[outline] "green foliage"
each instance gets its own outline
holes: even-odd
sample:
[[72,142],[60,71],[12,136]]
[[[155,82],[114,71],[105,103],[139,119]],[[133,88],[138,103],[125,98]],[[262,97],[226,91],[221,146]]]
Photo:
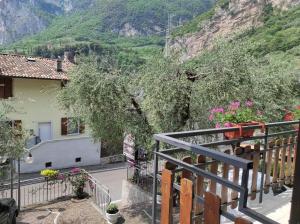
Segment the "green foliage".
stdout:
[[[156,0],[152,1],[144,0],[92,0],[93,3],[91,7],[83,7],[83,10],[75,10],[70,13],[61,15],[49,20],[51,23],[47,29],[33,36],[25,38],[6,48],[6,50],[22,52],[39,56],[54,57],[66,48],[86,48],[89,50],[94,50],[88,46],[93,43],[103,47],[109,45],[114,45],[118,48],[124,49],[136,47],[143,47],[141,55],[148,58],[148,54],[144,56],[145,52],[150,53],[154,46],[158,51],[164,44],[164,36],[169,12],[175,15],[172,19],[174,25],[181,21],[186,21],[208,10],[213,4],[215,0],[182,0],[164,1]],[[119,36],[119,32],[123,29],[125,24],[130,24],[139,34],[137,37],[129,38]],[[47,14],[46,17],[52,16],[58,9],[54,8],[49,11],[44,11],[44,4],[38,4],[36,10]],[[86,5],[90,5],[91,0],[85,0]],[[102,54],[102,51],[93,51],[95,53]],[[76,6],[82,6],[77,1]],[[135,49],[138,54],[140,49]],[[144,49],[150,46],[150,49]]]
[[[299,88],[298,79],[294,70],[294,60],[282,60],[286,55],[270,56],[258,59],[252,56],[249,51],[249,44],[235,41],[231,43],[220,42],[212,50],[203,52],[200,56],[183,64],[178,63],[176,59],[166,58],[158,55],[133,71],[129,71],[120,66],[119,62],[116,58],[102,57],[95,60],[90,59],[78,67],[71,76],[71,81],[60,95],[60,103],[76,116],[81,116],[88,124],[95,138],[115,143],[120,146],[125,132],[134,134],[138,147],[142,146],[151,150],[152,142],[152,133],[168,132],[211,127],[211,122],[207,119],[210,108],[227,105],[230,101],[237,100],[244,102],[251,98],[255,104],[257,109],[263,112],[267,122],[281,120],[286,108],[290,108],[299,96]],[[255,117],[252,113],[242,113],[238,120],[248,120]]]
[[114,214],[118,213],[119,210],[117,205],[113,203],[110,203],[108,207],[107,208],[106,212],[109,214]]
[[251,53],[257,56],[261,56],[278,51],[286,52],[298,47],[300,44],[300,8],[294,8],[286,11],[282,11],[274,10],[271,6],[267,5],[265,8],[263,16],[264,26],[254,29],[252,29],[237,37],[244,41],[248,41],[252,43]]
[[293,113],[294,119],[299,120],[300,120],[300,106],[298,106],[296,110],[293,111]]
[[264,120],[260,111],[256,111],[251,100],[246,100],[245,105],[241,105],[241,102],[237,101],[234,101],[230,103],[230,105],[225,108],[213,108],[210,112],[209,120],[214,122],[218,125],[216,126],[220,126],[222,125],[226,127],[230,127],[232,125],[230,124],[247,123],[253,121],[259,122]]
[[229,0],[217,0],[214,7],[213,7],[209,10],[197,16],[190,21],[189,21],[182,26],[176,29],[172,32],[172,36],[175,37],[181,37],[187,34],[191,34],[197,32],[199,32],[208,21],[212,19],[215,14],[216,10],[219,8],[224,9],[222,10],[227,10],[229,6]]
[[196,107],[192,111],[192,116],[197,118],[200,122],[201,127],[209,125],[206,114],[209,108],[224,106],[228,104],[233,100],[238,100],[243,102],[250,98],[253,100],[258,110],[263,111],[267,121],[277,121],[282,119],[284,113],[284,109],[291,107],[299,96],[297,76],[295,72],[295,61],[282,60],[285,56],[258,58],[253,57],[249,52],[249,46],[247,43],[239,42],[225,43],[221,41],[213,50],[205,52],[185,65],[185,67],[199,77],[197,84],[193,86],[192,104]]
[[9,119],[7,116],[10,112],[14,112],[15,111],[13,107],[7,102],[2,101],[1,103],[0,101],[0,157],[17,159],[17,158],[21,157],[24,152],[25,142],[25,134],[23,131],[13,127],[10,124]]

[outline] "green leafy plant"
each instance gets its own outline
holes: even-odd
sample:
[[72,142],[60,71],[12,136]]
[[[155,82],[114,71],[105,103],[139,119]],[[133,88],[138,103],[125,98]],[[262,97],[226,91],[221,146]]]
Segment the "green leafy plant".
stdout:
[[68,178],[72,186],[76,197],[80,199],[85,198],[87,194],[84,192],[84,188],[88,180],[88,176],[84,170],[82,170],[79,168],[74,168],[71,170],[71,174],[69,174]]
[[231,124],[245,123],[253,121],[263,121],[264,119],[261,112],[253,108],[253,101],[249,100],[247,100],[243,106],[239,101],[234,101],[230,103],[230,105],[225,108],[221,107],[217,108],[213,108],[210,112],[209,120],[214,122],[216,123],[216,127],[219,128],[222,126],[226,127],[230,127],[233,125]]
[[300,106],[299,106],[293,111],[294,119],[299,120],[300,118]]
[[106,213],[107,212],[109,214],[115,214],[119,212],[118,206],[116,204],[112,203],[107,207]]

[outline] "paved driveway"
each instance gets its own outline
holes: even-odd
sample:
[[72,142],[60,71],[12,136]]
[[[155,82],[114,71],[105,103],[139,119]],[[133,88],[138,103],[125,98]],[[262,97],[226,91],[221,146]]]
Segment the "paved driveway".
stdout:
[[116,201],[121,200],[122,194],[122,181],[127,179],[127,173],[126,168],[122,167],[118,167],[113,170],[108,170],[92,172],[91,175],[96,179],[102,184],[106,186],[110,191],[111,197],[112,197],[112,201]]

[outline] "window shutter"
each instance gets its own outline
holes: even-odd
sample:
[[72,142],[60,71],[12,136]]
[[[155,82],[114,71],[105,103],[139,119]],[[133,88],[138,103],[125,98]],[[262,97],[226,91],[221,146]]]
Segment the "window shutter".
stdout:
[[68,127],[67,126],[68,122],[68,118],[61,118],[61,135],[67,135],[68,133]]
[[6,99],[10,97],[12,97],[12,78],[5,78],[4,81],[4,86],[5,84],[4,89],[4,98]]
[[81,120],[80,119],[79,126],[79,130],[80,134],[86,133],[85,132],[85,125],[83,121]]
[[5,96],[4,89],[5,86],[4,79],[3,77],[0,77],[0,99],[4,99]]

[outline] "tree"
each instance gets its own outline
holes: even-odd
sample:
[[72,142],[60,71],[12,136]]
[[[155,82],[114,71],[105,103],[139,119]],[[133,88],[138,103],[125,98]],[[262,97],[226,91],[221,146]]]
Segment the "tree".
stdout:
[[13,108],[6,103],[0,102],[0,157],[5,158],[9,158],[16,159],[23,155],[25,144],[25,142],[24,133],[20,130],[16,128],[12,127],[12,126],[7,117],[7,114],[13,110]]
[[151,146],[152,134],[160,132],[168,132],[210,127],[212,125],[208,120],[209,111],[212,107],[225,105],[234,100],[244,101],[248,99],[253,100],[259,109],[264,111],[269,121],[280,120],[285,108],[291,107],[299,95],[298,80],[292,68],[292,61],[286,63],[278,57],[255,58],[249,53],[248,46],[239,42],[227,43],[221,42],[211,50],[203,53],[197,58],[185,63],[181,63],[173,59],[166,59],[159,55],[138,68],[137,72],[129,71],[118,65],[118,61],[113,58],[106,58],[90,59],[76,68],[71,76],[71,80],[60,94],[60,101],[62,105],[77,116],[83,117],[90,127],[95,138],[101,138],[120,145],[124,133],[131,133],[135,135],[138,145],[143,146]]

